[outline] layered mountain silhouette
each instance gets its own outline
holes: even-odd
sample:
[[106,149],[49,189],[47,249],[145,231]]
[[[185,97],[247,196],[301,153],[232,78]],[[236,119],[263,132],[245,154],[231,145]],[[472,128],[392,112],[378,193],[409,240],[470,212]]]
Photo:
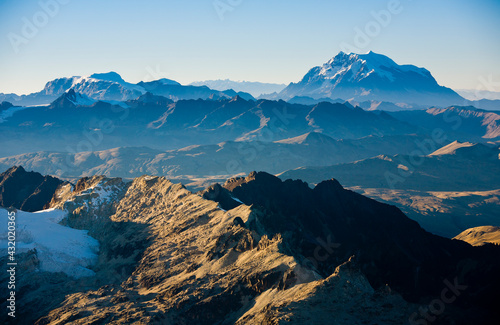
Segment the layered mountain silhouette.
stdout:
[[437,130],[435,129],[443,130],[447,136],[464,141],[481,141],[477,139],[490,140],[498,140],[500,136],[500,113],[493,111],[489,111],[478,109],[472,106],[452,106],[445,108],[430,108],[426,110],[419,110],[392,112],[388,113],[399,120],[408,122],[428,129]]
[[283,101],[254,100],[246,100],[238,96],[230,99],[210,100],[180,100],[175,102],[165,97],[161,98],[151,93],[146,93],[137,99],[124,102],[114,103],[101,101],[89,102],[85,96],[71,90],[62,95],[49,106],[25,108],[17,111],[0,124],[0,135],[3,141],[0,156],[7,156],[38,151],[59,151],[63,148],[70,152],[103,150],[123,146],[146,146],[156,149],[176,149],[192,145],[214,144],[226,141],[246,141],[255,140],[269,142],[281,140],[316,131],[337,139],[358,138],[373,135],[394,135],[415,133],[417,128],[384,113],[367,112],[359,108],[337,103],[322,103],[312,106],[290,104]]
[[[367,188],[381,188],[438,191],[470,191],[475,190],[479,191],[500,189],[500,149],[498,145],[490,146],[482,144],[461,143],[456,141],[427,155],[423,155],[423,151],[415,151],[421,154],[387,156],[383,155],[368,159],[355,162],[324,167],[303,167],[280,174],[281,179],[300,179],[310,183],[315,184],[334,176],[347,186],[359,186]],[[474,166],[481,166],[479,169]]]
[[6,110],[14,106],[13,105],[13,104],[9,102],[4,101],[0,103],[0,112],[4,110]]
[[254,170],[265,170],[271,173],[280,173],[287,170],[309,165],[324,166],[341,163],[345,163],[373,157],[381,154],[392,155],[399,153],[409,154],[418,148],[417,143],[425,140],[425,137],[415,135],[401,136],[368,137],[350,140],[336,140],[326,135],[314,131],[297,137],[273,142],[254,141],[246,142],[225,141],[214,145],[195,145],[175,150],[162,151],[145,147],[121,147],[101,151],[74,153],[68,152],[38,152],[0,158],[0,171],[13,165],[17,165],[46,174],[72,178],[97,175],[105,175],[109,177],[124,177],[129,178],[138,177],[146,173],[157,176],[166,176],[177,179],[204,178],[211,176],[227,177],[242,173],[246,174]]

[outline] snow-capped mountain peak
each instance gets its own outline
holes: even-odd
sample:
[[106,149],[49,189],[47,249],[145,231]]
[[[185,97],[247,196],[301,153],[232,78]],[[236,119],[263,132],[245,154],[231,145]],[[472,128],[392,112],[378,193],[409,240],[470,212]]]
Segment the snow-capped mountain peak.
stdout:
[[92,74],[89,78],[114,82],[121,84],[125,84],[126,83],[123,79],[118,73],[111,71],[112,72],[104,73],[96,73]]
[[333,80],[342,78],[350,73],[349,81],[359,81],[364,79],[373,74],[374,74],[387,79],[391,81],[395,81],[394,72],[412,72],[417,73],[425,77],[430,76],[430,74],[428,70],[410,65],[399,65],[388,57],[371,51],[366,54],[344,53],[342,51],[322,66],[318,74],[326,79]]
[[299,96],[306,96],[315,99],[324,98],[363,101],[380,101],[421,105],[421,106],[436,105],[444,107],[463,102],[461,97],[451,89],[440,86],[428,70],[412,65],[400,65],[387,56],[370,51],[365,54],[361,54],[340,52],[334,57],[322,65],[310,69],[300,82],[291,84],[280,93],[277,97],[287,100]]
[[86,77],[73,77],[70,88],[76,92],[85,95],[90,98],[97,100],[107,100],[124,101],[136,98],[147,92],[142,86],[129,83],[123,80],[121,76],[115,72],[109,72],[107,73],[96,73]]
[[46,96],[53,100],[53,97],[58,97],[67,92],[71,89],[82,95],[87,99],[100,100],[107,100],[124,101],[136,98],[147,92],[144,88],[138,85],[126,82],[117,72],[109,72],[107,73],[96,73],[89,76],[75,76],[67,78],[60,78],[50,81],[46,84],[42,93]]

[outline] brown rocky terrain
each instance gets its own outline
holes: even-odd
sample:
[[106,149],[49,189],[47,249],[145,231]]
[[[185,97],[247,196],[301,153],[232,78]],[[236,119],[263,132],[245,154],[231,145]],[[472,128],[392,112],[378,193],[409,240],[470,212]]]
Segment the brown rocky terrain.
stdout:
[[464,241],[474,246],[480,246],[484,245],[488,243],[496,244],[500,244],[500,227],[486,226],[478,227],[469,229],[461,233],[454,238],[455,239]]
[[[312,190],[303,182],[282,181],[266,173],[251,173],[248,177],[229,180],[223,186],[215,185],[199,193],[194,193],[161,177],[142,176],[129,183],[104,177],[83,178],[73,185],[62,185],[54,195],[49,207],[68,211],[65,225],[86,230],[100,242],[99,260],[92,268],[96,276],[73,280],[65,275],[37,271],[36,250],[19,257],[22,270],[18,321],[28,324],[314,324],[405,324],[421,305],[428,305],[444,288],[443,280],[457,278],[470,288],[437,318],[436,324],[447,324],[451,318],[458,324],[466,324],[472,316],[480,323],[492,319],[494,309],[484,302],[490,300],[499,283],[491,280],[499,267],[492,257],[499,252],[489,247],[474,247],[428,234],[396,208],[369,199],[347,190],[334,180],[324,182]],[[484,263],[490,263],[489,271],[481,271]]]

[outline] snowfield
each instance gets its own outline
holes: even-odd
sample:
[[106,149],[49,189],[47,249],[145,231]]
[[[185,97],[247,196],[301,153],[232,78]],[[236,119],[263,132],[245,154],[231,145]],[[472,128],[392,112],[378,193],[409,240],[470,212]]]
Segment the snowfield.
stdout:
[[[65,211],[54,209],[49,209],[33,213],[26,212],[18,210],[16,214],[16,255],[27,251],[31,249],[36,249],[38,258],[40,262],[39,270],[50,272],[63,272],[70,276],[77,278],[95,275],[95,272],[87,267],[97,262],[99,248],[99,244],[97,240],[88,235],[87,231],[70,228],[59,224],[60,221],[65,218],[67,214]],[[0,209],[0,256],[7,256],[8,238],[7,226],[8,224],[8,211],[4,209]]]

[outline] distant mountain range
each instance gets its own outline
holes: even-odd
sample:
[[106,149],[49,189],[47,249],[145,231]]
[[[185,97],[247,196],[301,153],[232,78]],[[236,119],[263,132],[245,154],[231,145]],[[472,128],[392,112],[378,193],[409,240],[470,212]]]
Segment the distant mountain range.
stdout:
[[282,91],[286,86],[286,84],[266,83],[259,82],[239,81],[234,81],[227,79],[223,80],[213,80],[199,81],[191,83],[190,85],[197,86],[206,86],[212,89],[222,91],[232,89],[235,91],[249,93],[255,97],[265,94],[269,94]]
[[[55,106],[51,109],[33,108],[32,116],[39,111],[43,117],[57,116],[61,125],[74,123],[70,116],[86,125],[84,114],[91,110],[92,119],[103,120],[115,116],[117,130],[107,134],[92,133],[90,128],[81,133],[55,126],[53,133],[45,120],[41,121],[43,137],[37,136],[37,130],[25,143],[20,132],[17,139],[6,135],[3,150],[10,145],[21,154],[0,159],[0,172],[14,166],[22,166],[27,169],[71,179],[85,176],[102,175],[113,177],[133,178],[147,173],[181,181],[191,189],[199,189],[231,176],[244,174],[251,170],[261,170],[277,174],[289,169],[279,177],[301,179],[313,184],[335,177],[366,195],[398,206],[429,231],[451,238],[465,229],[486,224],[495,224],[500,208],[496,203],[500,196],[495,190],[500,190],[500,170],[497,147],[500,143],[491,142],[487,145],[455,142],[445,147],[460,128],[455,129],[433,110],[408,112],[408,119],[421,125],[407,130],[419,130],[420,135],[400,134],[336,140],[326,134],[342,130],[341,124],[330,124],[324,117],[320,121],[331,130],[323,133],[311,131],[294,137],[295,131],[305,127],[298,121],[288,123],[292,130],[278,130],[267,126],[259,130],[260,119],[250,123],[261,134],[273,134],[267,138],[260,136],[242,141],[234,141],[234,137],[240,137],[242,133],[233,134],[233,140],[209,144],[195,144],[230,135],[213,127],[197,130],[196,126],[203,120],[206,126],[222,124],[201,116],[205,108],[215,109],[213,115],[232,120],[223,110],[231,111],[239,116],[238,107],[243,107],[243,112],[254,109],[256,104],[239,99],[221,102],[209,101],[180,101],[175,103],[161,96],[144,95],[141,100],[128,102],[131,108],[127,109],[97,102],[93,108],[76,106],[65,97],[60,98],[62,107]],[[463,123],[462,137],[485,139],[479,136],[494,129],[483,121],[492,121],[492,115],[479,116],[468,114]],[[167,124],[171,135],[159,136],[149,132],[147,125],[163,114],[166,106],[171,108],[172,124]],[[458,112],[478,112],[473,109],[452,107],[440,113],[455,122]],[[306,112],[313,110],[317,106],[296,106],[281,102],[287,109],[287,113]],[[258,111],[266,117],[279,102],[261,101]],[[437,143],[432,137],[432,130],[443,130],[441,143]],[[185,144],[184,148],[172,150],[158,149],[168,144]],[[121,143],[119,148],[100,150],[96,148]],[[188,112],[194,112],[198,109],[198,119],[190,120]],[[72,137],[74,142],[60,150],[65,140]],[[429,115],[429,119],[418,119],[410,114]],[[131,115],[122,122],[119,118],[127,110]],[[87,144],[91,150],[76,153],[76,149],[85,149]],[[423,158],[414,156],[425,152],[430,154]],[[333,119],[342,120],[342,115],[332,115]],[[370,123],[364,122],[363,126],[369,130]],[[22,153],[33,146],[33,152]],[[154,144],[158,147],[153,149],[146,146]],[[339,104],[325,104],[332,108]],[[89,140],[96,141],[95,148]],[[268,104],[267,110],[259,110]],[[34,123],[31,129],[38,130]],[[377,128],[369,131],[376,134]],[[22,124],[19,119],[14,125]]]
[[478,101],[483,99],[492,100],[500,100],[500,92],[496,91],[492,91],[486,90],[480,88],[478,89],[457,89],[455,90],[458,94],[467,99],[473,101]]
[[[280,174],[281,179],[300,179],[313,184],[317,183],[334,176],[346,186],[360,186],[366,188],[383,188],[413,190],[442,191],[470,191],[475,190],[479,191],[500,189],[500,145],[489,146],[482,144],[461,143],[456,141],[426,156],[404,155],[387,156],[383,155],[368,159],[345,164],[341,164],[325,167],[303,167]],[[481,166],[476,169],[472,166]]]
[[70,89],[93,100],[114,103],[136,99],[147,92],[166,97],[174,101],[193,99],[215,100],[233,97],[237,95],[247,100],[263,99],[276,100],[284,100],[291,103],[313,105],[322,102],[343,103],[347,102],[368,110],[378,110],[395,111],[413,109],[426,109],[430,107],[445,107],[455,105],[466,106],[470,105],[487,110],[500,110],[500,99],[487,99],[467,100],[452,90],[439,85],[428,70],[411,65],[399,65],[388,57],[377,53],[359,54],[341,52],[323,65],[312,68],[298,83],[292,83],[288,85],[256,82],[221,80],[211,80],[194,82],[189,85],[182,85],[176,81],[165,78],[153,81],[134,84],[127,82],[116,72],[96,73],[86,77],[59,78],[48,82],[42,91],[26,95],[6,94],[0,93],[0,103],[6,101],[18,106],[48,105]]
[[453,106],[445,108],[430,108],[426,110],[417,110],[390,112],[389,114],[398,120],[424,127],[429,130],[443,130],[447,136],[463,141],[481,141],[478,139],[489,140],[498,140],[500,137],[500,113],[495,111],[489,111],[483,110],[470,106]]
[[[0,223],[7,225],[12,218],[7,209],[22,209],[16,212],[16,289],[1,296],[3,309],[11,307],[10,297],[15,296],[21,324],[86,324],[331,324],[499,324],[500,248],[500,112],[477,108],[470,103],[494,108],[500,101],[485,100],[470,102],[452,90],[439,85],[428,70],[410,65],[400,65],[380,54],[347,54],[342,52],[326,63],[310,70],[300,82],[285,85],[219,80],[183,85],[169,78],[132,84],[114,72],[50,80],[42,91],[28,95],[0,94]],[[0,233],[0,264],[12,262],[10,228]],[[0,272],[0,286],[8,287],[13,274]],[[0,314],[0,323],[13,323],[6,312]]]
[[93,74],[87,77],[80,77],[60,78],[48,82],[42,91],[28,95],[4,94],[0,93],[0,102],[4,101],[9,102],[17,106],[28,106],[49,104],[69,90],[71,89],[75,92],[97,101],[120,102],[136,99],[147,92],[163,96],[175,101],[182,99],[208,99],[231,98],[238,95],[246,99],[253,99],[252,95],[241,92],[236,92],[230,89],[226,89],[223,91],[213,90],[205,86],[184,86],[177,82],[169,79],[161,79],[149,82],[140,82],[136,84],[129,83],[123,80],[121,76],[115,72],[99,73]]
[[418,128],[382,112],[370,112],[345,104],[322,103],[312,106],[290,104],[283,101],[254,100],[246,100],[238,96],[231,99],[209,100],[180,100],[175,102],[167,98],[147,93],[137,99],[119,103],[98,101],[87,106],[90,97],[78,94],[71,90],[62,95],[48,106],[23,108],[11,107],[1,112],[3,121],[0,125],[0,134],[3,144],[0,150],[0,157],[39,151],[75,151],[104,150],[112,148],[130,146],[145,146],[159,150],[177,149],[192,145],[214,144],[226,141],[246,141],[255,140],[269,142],[295,137],[310,132],[319,132],[336,139],[353,139],[373,135],[398,135],[415,133]]
[[75,153],[65,152],[43,152],[29,153],[0,159],[0,171],[5,170],[12,166],[22,166],[29,170],[34,170],[41,173],[70,178],[98,175],[129,178],[138,177],[146,173],[153,175],[185,180],[217,176],[221,179],[255,170],[267,171],[271,173],[279,173],[286,170],[309,165],[322,166],[350,162],[383,154],[392,155],[399,153],[408,154],[418,148],[417,143],[424,141],[426,137],[413,135],[376,137],[372,136],[354,140],[335,140],[321,133],[312,132],[294,138],[271,142],[254,141],[246,142],[227,141],[214,145],[195,145],[177,150],[162,151],[143,147],[121,147],[102,151]]
[[[500,114],[468,107],[433,108],[425,110],[401,111],[395,112],[367,111],[347,103],[322,102],[314,105],[293,104],[282,101],[258,100],[246,100],[240,97],[205,100],[174,100],[147,92],[136,99],[125,101],[100,101],[70,89],[47,106],[35,107],[17,107],[7,103],[2,104],[0,112],[0,134],[3,144],[0,150],[0,158],[30,152],[64,150],[68,152],[99,151],[119,147],[148,147],[159,150],[179,149],[187,146],[215,144],[227,141],[254,141],[271,142],[292,138],[311,132],[318,132],[336,139],[355,139],[372,135],[377,136],[418,134],[430,136],[435,129],[443,130],[445,137],[451,140],[482,142],[500,140]],[[184,87],[175,85],[166,87]]]

